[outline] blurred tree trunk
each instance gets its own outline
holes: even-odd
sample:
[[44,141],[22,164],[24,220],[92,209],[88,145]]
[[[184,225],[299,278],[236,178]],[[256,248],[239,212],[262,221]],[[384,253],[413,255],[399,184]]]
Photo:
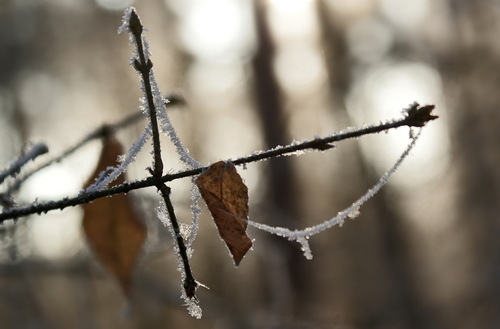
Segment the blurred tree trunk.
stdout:
[[[350,253],[338,262],[335,271],[342,271],[341,281],[346,282],[355,282],[345,290],[346,298],[338,301],[340,309],[344,309],[343,321],[363,328],[380,327],[415,328],[432,328],[429,316],[424,313],[422,302],[417,296],[411,272],[414,265],[406,240],[408,236],[400,216],[392,205],[396,202],[397,194],[388,186],[381,191],[367,204],[363,207],[362,215],[369,222],[357,223],[356,227],[351,229],[350,225],[345,226],[337,238],[345,240],[344,244],[352,246],[341,251]],[[336,110],[336,117],[341,118],[345,126],[352,126],[346,109],[345,100],[352,84],[350,76],[353,68],[348,52],[344,31],[329,14],[329,9],[324,1],[318,1],[318,10],[329,81],[329,93],[332,109]],[[342,149],[348,147],[348,159],[344,159],[343,178],[349,181],[350,188],[343,188],[337,197],[348,203],[363,194],[372,182],[378,179],[367,160],[363,155],[358,143],[351,145],[343,145]],[[346,264],[344,269],[339,264]],[[360,263],[363,270],[359,271]]]
[[[450,297],[448,314],[455,314],[449,318],[451,328],[500,328],[500,320],[500,226],[498,204],[500,197],[500,154],[499,150],[500,132],[499,126],[500,122],[500,76],[498,72],[500,65],[500,51],[498,47],[498,38],[499,28],[491,23],[498,20],[498,4],[486,1],[450,1],[449,3],[455,39],[450,42],[450,46],[444,55],[439,56],[438,67],[443,78],[448,102],[451,109],[450,118],[451,138],[454,142],[452,161],[458,172],[458,183],[460,187],[457,203],[456,229],[465,236],[465,265],[460,274],[465,278],[459,290]],[[447,273],[451,276],[459,273]]]
[[[254,1],[254,12],[258,44],[258,49],[252,63],[254,75],[254,89],[256,106],[260,119],[264,136],[265,148],[271,148],[290,143],[286,114],[284,110],[282,94],[276,78],[273,72],[273,62],[275,54],[275,47],[266,18],[266,1]],[[267,166],[265,199],[267,204],[271,205],[271,213],[277,216],[269,215],[269,221],[271,225],[286,227],[296,227],[298,220],[297,196],[291,158],[278,158],[268,162]],[[291,285],[289,293],[281,296],[292,300],[274,301],[279,305],[276,311],[285,316],[300,315],[300,304],[303,303],[307,278],[300,264],[304,263],[303,256],[295,249],[290,247],[290,242],[276,237],[270,237],[275,248],[272,252],[276,253],[273,257],[278,257],[285,264],[287,273],[290,277]]]

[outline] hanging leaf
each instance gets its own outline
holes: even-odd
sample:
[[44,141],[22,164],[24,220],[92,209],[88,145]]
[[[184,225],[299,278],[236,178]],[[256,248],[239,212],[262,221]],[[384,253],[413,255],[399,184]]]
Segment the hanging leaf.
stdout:
[[[132,206],[132,201],[128,195],[120,194],[112,197],[102,198],[83,205],[84,211],[83,227],[86,238],[99,261],[116,276],[125,294],[129,294],[133,270],[147,233],[144,223],[137,216]],[[109,137],[104,140],[104,145],[101,156],[93,177],[97,177],[103,170],[115,164],[117,158],[122,152],[120,143],[116,139]],[[124,182],[123,174],[115,180],[116,185]],[[90,185],[94,181],[92,177],[86,185]]]
[[205,172],[198,177],[196,183],[206,204],[212,215],[221,237],[225,242],[237,266],[245,255],[252,245],[252,242],[246,233],[248,212],[248,190],[233,164],[220,161],[215,163]]

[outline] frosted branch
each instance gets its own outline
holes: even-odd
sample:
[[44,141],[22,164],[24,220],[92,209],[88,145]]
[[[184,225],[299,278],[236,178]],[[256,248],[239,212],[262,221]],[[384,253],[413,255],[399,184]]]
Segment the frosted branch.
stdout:
[[186,248],[183,238],[180,231],[173,207],[169,198],[170,190],[166,185],[163,185],[159,188],[163,198],[157,210],[158,217],[167,228],[172,236],[174,243],[174,250],[178,263],[177,269],[181,274],[182,285],[181,286],[181,297],[185,302],[190,315],[198,319],[202,318],[202,310],[195,295],[195,292],[199,285],[193,277],[189,263],[188,256],[191,252],[189,247]]
[[197,235],[199,227],[199,216],[202,211],[201,207],[199,206],[199,202],[201,195],[197,186],[195,183],[195,178],[193,176],[191,186],[191,204],[192,220],[189,231],[189,235],[187,239],[187,247],[190,249]]
[[189,151],[183,144],[170,120],[166,106],[169,102],[169,100],[162,97],[155,79],[154,78],[154,74],[151,72],[150,78],[153,91],[153,94],[155,98],[155,105],[158,111],[158,115],[162,131],[169,137],[172,143],[175,147],[176,151],[180,158],[180,161],[184,163],[187,167],[193,169],[202,167],[202,165],[192,157],[189,153]]
[[284,237],[301,244],[304,254],[307,259],[312,259],[312,254],[307,240],[312,236],[317,234],[336,225],[342,226],[346,218],[353,218],[359,215],[359,210],[362,205],[373,196],[387,183],[389,179],[396,171],[414,146],[421,133],[421,128],[419,131],[409,144],[402,154],[391,168],[380,178],[378,182],[361,197],[350,206],[344,210],[340,212],[334,217],[320,224],[306,228],[302,230],[291,230],[287,228],[279,227],[275,227],[255,222],[249,220],[248,223],[254,227],[272,234]]
[[150,120],[153,131],[153,138],[155,157],[154,171],[156,175],[161,175],[160,164],[161,160],[160,155],[159,139],[157,131],[157,121],[156,116],[159,116],[162,131],[167,134],[175,147],[181,161],[190,168],[198,168],[202,165],[191,157],[188,150],[184,146],[177,134],[169,118],[166,106],[170,101],[162,96],[152,68],[151,55],[149,43],[143,35],[143,26],[135,12],[135,8],[131,7],[124,11],[122,23],[117,33],[127,30],[134,46],[134,56],[131,60],[132,65],[141,74],[141,90],[145,96],[141,100],[141,107]]
[[32,145],[28,151],[18,159],[11,164],[7,169],[0,173],[0,185],[7,177],[16,175],[26,163],[36,158],[40,155],[44,154],[48,152],[48,147],[42,143],[37,143],[39,144]]
[[[317,138],[311,141],[300,142],[296,142],[288,146],[261,152],[233,160],[227,159],[236,165],[242,165],[267,159],[269,159],[289,153],[293,153],[302,150],[312,149],[317,150],[319,146],[354,138],[358,138],[365,135],[389,130],[404,126],[415,127],[415,119],[413,115],[396,120],[393,120],[374,126],[359,128],[351,128],[344,133],[338,133],[322,138]],[[40,203],[36,205],[32,205],[5,210],[0,213],[0,222],[10,219],[37,213],[45,212],[56,209],[63,209],[67,207],[85,203],[100,198],[122,193],[127,193],[134,190],[157,185],[157,178],[149,177],[140,181],[128,182],[106,189],[89,193],[72,198],[67,198],[48,203]],[[198,168],[181,171],[173,174],[167,174],[161,177],[161,182],[167,182],[197,175],[208,169],[208,167],[198,167]],[[416,122],[420,125],[434,119],[434,116],[427,118],[423,118]],[[421,108],[428,109],[432,105],[428,105]]]

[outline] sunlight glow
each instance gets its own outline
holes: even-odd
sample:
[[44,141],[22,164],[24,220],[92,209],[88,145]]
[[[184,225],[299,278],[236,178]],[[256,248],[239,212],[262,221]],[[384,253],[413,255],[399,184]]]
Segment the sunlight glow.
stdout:
[[429,0],[408,1],[392,0],[379,0],[381,12],[393,23],[401,27],[410,29],[419,27],[430,12],[430,5]]
[[[389,64],[369,72],[362,78],[349,97],[348,106],[349,112],[356,124],[371,123],[377,123],[381,119],[388,119],[402,116],[398,111],[407,108],[410,103],[416,101],[422,104],[437,104],[437,114],[441,116],[440,120],[433,121],[426,127],[413,153],[392,180],[394,184],[412,186],[426,183],[444,172],[449,164],[449,142],[445,122],[445,108],[442,102],[442,89],[440,77],[434,69],[424,63],[405,62]],[[363,151],[380,173],[390,167],[397,155],[408,141],[409,129],[399,129],[377,137],[360,139]]]
[[347,32],[347,41],[351,55],[362,62],[374,62],[378,61],[386,55],[395,40],[392,32],[388,26],[381,20],[372,18],[364,18],[366,19],[361,19],[350,25]]
[[320,88],[321,84],[325,82],[326,78],[326,69],[322,58],[316,48],[297,45],[284,47],[279,51],[274,62],[274,70],[277,78],[282,88],[290,94],[295,94],[310,93],[310,91]]
[[42,170],[24,183],[21,188],[20,193],[20,197],[24,200],[32,200],[39,199],[40,201],[47,200],[55,200],[75,194],[82,186],[78,185],[82,183],[72,174],[71,169],[62,164],[54,164]]
[[311,43],[318,34],[318,25],[315,4],[315,2],[310,0],[294,0],[290,1],[272,0],[268,2],[268,9],[266,13],[268,17],[268,23],[273,34],[274,41],[278,43],[289,43],[291,39],[296,40],[300,39],[306,42]]
[[178,12],[182,17],[180,27],[180,34],[183,42],[189,52],[198,57],[214,60],[221,61],[233,60],[244,56],[250,51],[253,46],[251,41],[249,17],[246,13],[246,7],[241,3],[228,0],[205,0],[201,1],[190,1],[191,5],[185,5],[187,10]]
[[35,217],[30,222],[30,240],[33,255],[50,260],[64,260],[72,257],[83,248],[83,241],[81,233],[81,208],[68,208],[63,211],[59,211],[48,214],[42,217]]

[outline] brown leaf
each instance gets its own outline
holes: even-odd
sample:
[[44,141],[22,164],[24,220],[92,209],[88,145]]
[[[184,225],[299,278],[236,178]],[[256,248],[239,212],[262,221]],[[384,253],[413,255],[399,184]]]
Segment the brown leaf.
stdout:
[[[120,194],[112,197],[101,198],[90,203],[84,204],[84,218],[82,223],[85,235],[92,249],[101,263],[116,276],[125,294],[129,295],[132,275],[135,263],[138,257],[147,232],[144,224],[136,214],[132,206],[132,200],[126,195]],[[118,156],[122,153],[120,144],[116,139],[109,137],[104,141],[104,145],[98,165],[93,176],[94,177],[109,166],[113,166]],[[119,184],[125,181],[122,174],[115,182]],[[90,185],[94,181],[92,177],[86,185]]]
[[232,255],[235,263],[238,266],[241,260],[250,248],[252,246],[252,242],[246,233],[247,224],[246,220],[248,216],[248,189],[232,164],[221,161],[215,163],[205,172],[197,178],[196,183],[206,204],[210,211],[220,234],[221,238],[224,240]]

